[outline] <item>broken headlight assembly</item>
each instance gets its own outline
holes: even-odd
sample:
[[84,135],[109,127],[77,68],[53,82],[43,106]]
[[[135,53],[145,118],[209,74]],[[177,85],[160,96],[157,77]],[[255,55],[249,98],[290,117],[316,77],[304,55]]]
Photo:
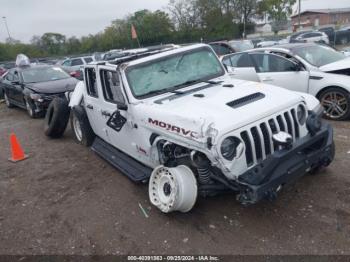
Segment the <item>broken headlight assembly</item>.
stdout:
[[42,102],[44,101],[41,95],[40,94],[32,93],[29,95],[30,97],[33,101]]
[[227,160],[231,161],[235,158],[239,157],[242,153],[243,149],[243,145],[241,141],[241,140],[236,137],[226,137],[221,144],[220,151],[222,156]]

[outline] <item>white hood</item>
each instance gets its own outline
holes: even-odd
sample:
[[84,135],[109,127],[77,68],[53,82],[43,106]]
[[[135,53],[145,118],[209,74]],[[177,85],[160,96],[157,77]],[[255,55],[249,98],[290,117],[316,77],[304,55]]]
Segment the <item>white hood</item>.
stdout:
[[[205,137],[209,127],[215,128],[221,134],[235,130],[258,120],[295,105],[303,100],[302,95],[281,88],[260,83],[236,80],[232,80],[233,87],[225,87],[221,84],[192,93],[178,96],[173,94],[166,94],[160,98],[148,100],[137,105],[138,111],[143,113],[140,117],[147,126],[163,132],[171,132],[174,126],[181,129],[180,135],[183,136],[191,135],[190,131],[197,136],[192,139],[200,140]],[[245,103],[238,107],[232,107],[227,104],[236,100],[257,93],[263,94],[262,98],[257,100]],[[200,93],[203,97],[193,96]],[[195,87],[206,85],[207,84],[199,84]],[[225,80],[225,85],[229,82]],[[196,88],[192,86],[190,89]],[[183,128],[185,132],[181,132]],[[158,126],[161,121],[161,126]]]
[[321,71],[328,72],[335,71],[339,70],[348,69],[350,68],[350,57],[346,57],[345,59],[332,63],[322,66],[319,68]]

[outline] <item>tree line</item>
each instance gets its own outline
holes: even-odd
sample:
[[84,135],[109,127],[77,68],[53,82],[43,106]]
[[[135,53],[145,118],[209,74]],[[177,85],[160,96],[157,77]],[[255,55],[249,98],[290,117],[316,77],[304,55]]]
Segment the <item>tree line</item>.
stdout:
[[142,46],[146,46],[171,43],[180,43],[205,42],[226,39],[234,39],[241,38],[254,31],[254,20],[261,19],[268,16],[272,21],[274,31],[279,31],[278,27],[286,21],[291,12],[296,0],[170,0],[166,11],[158,10],[153,12],[148,10],[141,10],[123,18],[112,21],[110,25],[101,32],[94,35],[92,34],[80,38],[74,37],[67,37],[59,33],[51,32],[46,33],[41,36],[33,36],[29,44],[25,44],[9,38],[6,43],[0,43],[0,61],[13,60],[18,53],[24,53],[31,57],[55,57],[69,55],[104,51],[114,49],[137,48],[139,43],[131,38],[131,25],[135,26],[138,36],[138,40]]

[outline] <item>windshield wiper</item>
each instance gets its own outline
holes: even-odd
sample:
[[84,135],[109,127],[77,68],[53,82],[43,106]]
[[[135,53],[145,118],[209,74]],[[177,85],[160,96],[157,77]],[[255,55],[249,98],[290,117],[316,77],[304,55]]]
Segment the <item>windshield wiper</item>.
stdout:
[[197,83],[202,82],[204,82],[199,79],[195,80],[190,80],[180,84],[174,86],[171,88],[177,88],[186,86]]
[[174,86],[166,89],[158,90],[154,90],[149,92],[145,94],[146,96],[153,95],[157,95],[167,93],[167,92],[172,93],[178,95],[186,94],[188,92],[184,91],[179,91],[175,89],[183,87],[193,84],[198,83],[218,84],[219,84],[223,82],[224,81],[217,81],[205,80],[197,79],[195,80],[190,80],[180,84]]

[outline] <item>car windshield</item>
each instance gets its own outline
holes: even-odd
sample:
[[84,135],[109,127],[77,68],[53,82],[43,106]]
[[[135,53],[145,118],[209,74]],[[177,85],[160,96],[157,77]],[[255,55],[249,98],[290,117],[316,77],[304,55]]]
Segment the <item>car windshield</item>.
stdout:
[[179,89],[194,83],[204,81],[224,75],[225,72],[220,62],[211,49],[205,47],[193,51],[180,53],[153,61],[129,67],[126,71],[127,79],[134,96],[139,98],[152,96]]
[[346,58],[346,56],[340,52],[337,51],[329,47],[318,45],[314,45],[316,46],[305,46],[294,48],[292,51],[297,55],[301,57],[311,64],[315,66],[319,67],[335,62],[339,61],[345,58]]
[[60,68],[56,67],[41,67],[37,68],[34,68],[25,70],[22,72],[23,80],[26,83],[30,83],[45,82],[52,81],[69,78],[70,76],[66,73]]
[[235,49],[236,52],[242,52],[247,50],[255,48],[254,47],[254,45],[249,41],[240,41],[238,42],[229,42],[230,46]]

